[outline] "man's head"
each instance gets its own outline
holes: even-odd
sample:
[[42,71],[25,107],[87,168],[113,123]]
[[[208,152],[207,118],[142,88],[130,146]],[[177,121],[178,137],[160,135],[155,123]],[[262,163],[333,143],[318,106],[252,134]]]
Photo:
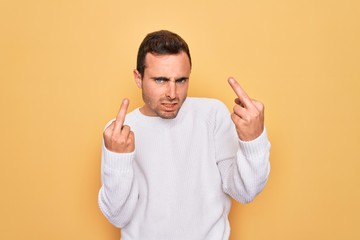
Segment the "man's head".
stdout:
[[187,43],[179,36],[171,32],[162,30],[148,34],[140,45],[137,60],[137,68],[134,72],[134,76],[137,86],[142,89],[142,94],[145,105],[140,110],[144,115],[151,116],[157,116],[163,118],[170,119],[175,118],[187,96],[188,86],[188,82],[191,70],[191,59],[189,49]]
[[191,57],[188,45],[180,36],[172,32],[165,30],[162,30],[150,33],[145,37],[140,46],[138,51],[137,60],[137,65],[136,69],[143,77],[146,66],[145,58],[148,53],[155,55],[166,55],[177,54],[184,51],[189,59],[190,64],[190,68],[192,64],[191,61]]

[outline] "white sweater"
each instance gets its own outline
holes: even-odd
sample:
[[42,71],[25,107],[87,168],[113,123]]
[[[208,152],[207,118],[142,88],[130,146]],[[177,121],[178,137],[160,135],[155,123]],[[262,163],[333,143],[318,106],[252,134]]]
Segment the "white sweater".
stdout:
[[265,131],[255,140],[248,142],[240,141],[226,106],[218,100],[201,98],[192,98],[188,97],[179,112],[175,119],[165,119],[145,116],[137,109],[126,116],[125,124],[130,126],[135,135],[135,152],[123,154],[108,151],[103,144],[102,153],[102,186],[99,192],[99,207],[108,220],[117,227],[122,228],[121,234],[122,240],[228,240],[230,232],[228,218],[231,202],[229,196],[243,203],[251,202],[265,185],[270,171],[269,158],[270,145]]

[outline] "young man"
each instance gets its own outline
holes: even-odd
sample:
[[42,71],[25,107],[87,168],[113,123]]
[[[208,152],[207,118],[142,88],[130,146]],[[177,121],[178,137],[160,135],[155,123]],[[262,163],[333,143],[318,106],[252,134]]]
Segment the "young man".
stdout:
[[159,31],[148,34],[140,46],[137,61],[137,69],[133,71],[136,84],[142,91],[143,106],[126,115],[129,100],[124,98],[117,117],[106,126],[103,136],[102,159],[102,185],[98,198],[100,209],[111,223],[122,229],[121,236],[123,240],[224,240],[229,238],[230,230],[228,219],[231,203],[230,196],[243,203],[251,202],[265,185],[269,174],[269,154],[270,146],[264,126],[264,108],[262,104],[249,98],[237,82],[232,77],[228,80],[236,95],[234,112],[230,115],[225,105],[218,100],[212,99],[187,97],[188,86],[191,69],[191,59],[189,49],[186,43],[180,36],[168,31]]

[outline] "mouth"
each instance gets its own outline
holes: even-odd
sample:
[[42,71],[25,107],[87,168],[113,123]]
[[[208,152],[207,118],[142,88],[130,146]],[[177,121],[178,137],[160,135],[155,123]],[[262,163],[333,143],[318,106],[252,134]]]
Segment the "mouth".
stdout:
[[177,109],[178,103],[161,103],[161,104],[165,111],[173,111]]

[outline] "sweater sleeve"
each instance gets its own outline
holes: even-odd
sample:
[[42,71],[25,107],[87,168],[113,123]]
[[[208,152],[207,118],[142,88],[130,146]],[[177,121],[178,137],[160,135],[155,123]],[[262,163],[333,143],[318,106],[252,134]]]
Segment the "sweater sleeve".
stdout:
[[107,150],[103,142],[102,147],[101,176],[102,184],[98,196],[99,208],[108,220],[115,226],[120,228],[125,226],[130,222],[138,200],[138,187],[134,175],[133,164],[135,153],[117,153]]
[[252,201],[263,189],[268,179],[270,168],[269,156],[270,150],[270,143],[267,137],[266,128],[259,137],[251,141],[246,142],[239,139],[236,132],[235,126],[230,117],[227,108],[224,106],[216,116],[215,141],[217,164],[222,180],[223,191],[239,202],[248,203]]

